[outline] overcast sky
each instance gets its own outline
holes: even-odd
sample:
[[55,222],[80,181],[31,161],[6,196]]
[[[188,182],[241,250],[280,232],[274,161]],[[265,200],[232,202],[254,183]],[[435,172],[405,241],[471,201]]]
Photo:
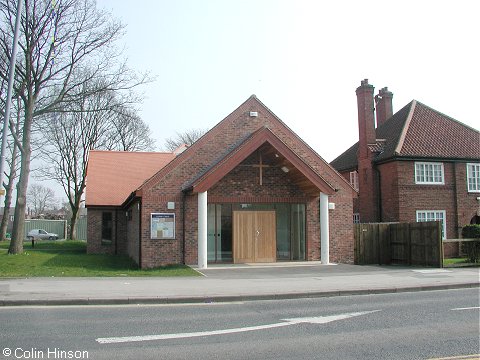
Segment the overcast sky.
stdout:
[[193,128],[212,128],[253,93],[325,159],[330,162],[358,139],[355,89],[365,77],[378,89],[387,86],[394,94],[393,102],[394,112],[415,99],[477,129],[480,125],[478,107],[480,76],[479,63],[480,1],[366,1],[274,0],[143,0],[134,2],[125,0],[97,0],[98,8],[105,8],[127,25],[123,42],[130,67],[138,71],[150,71],[157,80],[144,88],[147,97],[142,107],[141,116],[149,125],[160,148],[167,136]]
[[167,137],[192,128],[211,128],[230,113],[253,93],[326,160],[331,161],[358,140],[356,99],[355,90],[366,77],[377,90],[387,85],[394,94],[393,101],[394,113],[414,98],[474,128],[480,128],[478,105],[480,78],[479,63],[480,1],[404,1],[238,0],[97,0],[97,6],[108,10],[126,25],[126,33],[120,45],[124,46],[129,66],[140,72],[149,71],[157,80],[143,88],[146,95],[140,115],[149,125],[160,149]]

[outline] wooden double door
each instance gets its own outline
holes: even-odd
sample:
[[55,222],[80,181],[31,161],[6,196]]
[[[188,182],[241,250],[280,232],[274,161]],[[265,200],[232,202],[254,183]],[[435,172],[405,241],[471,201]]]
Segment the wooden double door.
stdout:
[[233,211],[233,238],[234,252],[233,250],[234,263],[263,262],[276,262],[276,215],[275,211]]

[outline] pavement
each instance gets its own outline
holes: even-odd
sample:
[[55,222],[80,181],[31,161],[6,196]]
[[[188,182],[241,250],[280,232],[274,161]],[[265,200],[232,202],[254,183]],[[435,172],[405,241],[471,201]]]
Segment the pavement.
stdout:
[[22,278],[0,279],[0,306],[51,305],[90,305],[187,303],[237,301],[356,295],[480,287],[480,268],[451,268],[443,269],[389,266],[325,265],[315,262],[299,263],[254,264],[236,265],[211,265],[208,269],[200,270],[201,276],[195,277],[172,277],[166,278],[140,277],[56,278]]

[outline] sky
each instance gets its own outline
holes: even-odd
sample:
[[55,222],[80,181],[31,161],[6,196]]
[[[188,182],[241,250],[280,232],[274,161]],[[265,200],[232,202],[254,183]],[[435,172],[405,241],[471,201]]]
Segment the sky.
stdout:
[[119,45],[124,46],[129,66],[139,72],[148,71],[157,79],[143,88],[146,97],[142,105],[140,115],[150,127],[160,149],[167,137],[192,128],[211,128],[254,93],[257,97],[327,161],[332,160],[358,140],[357,112],[355,90],[366,77],[375,87],[375,93],[385,85],[392,91],[394,112],[415,99],[472,127],[479,129],[478,97],[480,80],[479,22],[480,5],[478,1],[346,1],[294,0],[144,0],[135,2],[124,0],[97,0],[97,6],[109,11],[126,25],[126,33]]
[[480,77],[479,65],[480,1],[454,1],[366,1],[276,0],[97,0],[97,7],[105,9],[126,25],[125,34],[118,45],[123,47],[129,67],[139,72],[148,71],[156,80],[142,88],[146,98],[140,108],[140,116],[149,126],[160,150],[166,138],[193,128],[209,129],[223,119],[254,93],[258,98],[326,160],[330,162],[358,140],[357,111],[355,90],[366,77],[375,87],[375,93],[386,85],[393,94],[394,113],[413,99],[417,100],[476,129],[480,128],[478,105]]

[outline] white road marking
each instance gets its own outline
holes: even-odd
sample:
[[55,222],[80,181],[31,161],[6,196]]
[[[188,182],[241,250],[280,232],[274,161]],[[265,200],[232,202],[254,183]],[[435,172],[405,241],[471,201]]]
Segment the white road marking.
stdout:
[[411,271],[416,272],[424,274],[434,274],[445,273],[449,273],[453,272],[451,270],[439,269],[423,269],[421,270],[413,270]]
[[480,307],[466,307],[464,308],[458,308],[450,309],[454,311],[470,310],[476,309],[480,309]]
[[368,311],[327,316],[311,317],[286,319],[282,319],[283,322],[279,323],[270,324],[255,326],[208,331],[198,332],[156,335],[121,337],[101,338],[97,338],[96,341],[101,344],[135,342],[158,340],[162,340],[186,338],[220,335],[236,333],[269,329],[294,325],[303,323],[322,324],[368,314],[376,312],[381,310],[376,310],[372,311]]

